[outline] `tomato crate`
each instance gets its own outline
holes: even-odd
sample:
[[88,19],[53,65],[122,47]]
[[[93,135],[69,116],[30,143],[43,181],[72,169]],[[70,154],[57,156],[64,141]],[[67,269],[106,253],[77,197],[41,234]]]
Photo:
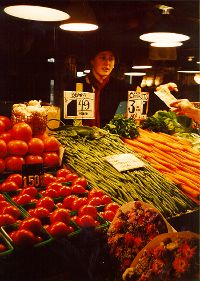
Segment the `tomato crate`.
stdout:
[[[0,246],[1,244],[0,258],[7,256],[12,253],[14,249],[10,242],[9,241],[1,232],[0,234]],[[4,248],[5,246],[5,250]]]
[[[13,248],[18,250],[26,248],[36,248],[45,246],[49,244],[53,239],[51,235],[42,227],[41,227],[39,235],[41,239],[41,242],[39,238],[38,240],[40,242],[36,243],[35,243],[33,239],[32,241],[30,240],[34,238],[33,237],[29,238],[29,240],[26,238],[25,238],[19,242],[19,239],[18,242],[19,244],[17,245],[11,237],[11,233],[14,231],[20,230],[19,229],[19,223],[16,223],[5,226],[2,226],[1,229],[1,234],[2,232],[5,238],[6,236],[6,238],[13,247]],[[34,239],[36,238],[35,236]]]

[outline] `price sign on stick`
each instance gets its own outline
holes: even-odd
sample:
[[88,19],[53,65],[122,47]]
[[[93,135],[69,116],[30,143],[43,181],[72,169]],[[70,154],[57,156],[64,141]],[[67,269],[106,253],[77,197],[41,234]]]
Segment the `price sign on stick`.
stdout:
[[68,91],[64,91],[64,102],[63,100],[64,108],[64,119],[94,119],[94,115],[95,93],[91,92]]
[[128,95],[127,110],[128,118],[132,117],[133,118],[137,120],[139,120],[146,119],[148,110],[149,92],[140,92],[142,91],[137,89],[136,91],[128,91]]
[[37,188],[42,186],[43,185],[43,181],[44,169],[43,164],[24,164],[22,167],[22,173],[23,187],[29,186],[33,186]]

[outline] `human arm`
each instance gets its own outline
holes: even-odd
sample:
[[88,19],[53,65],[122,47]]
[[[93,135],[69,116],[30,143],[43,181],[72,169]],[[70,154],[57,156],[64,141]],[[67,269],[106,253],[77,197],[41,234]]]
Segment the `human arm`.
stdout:
[[200,109],[196,108],[188,99],[180,99],[171,103],[170,106],[172,107],[171,110],[177,114],[180,115],[185,115],[190,118],[191,118],[195,121],[199,123],[200,123]]

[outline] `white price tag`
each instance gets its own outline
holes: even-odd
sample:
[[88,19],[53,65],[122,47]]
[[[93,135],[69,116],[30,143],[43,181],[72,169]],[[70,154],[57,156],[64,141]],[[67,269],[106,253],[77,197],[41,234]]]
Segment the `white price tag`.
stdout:
[[165,89],[164,86],[161,90],[153,92],[170,108],[170,104],[175,101],[178,100],[171,94],[170,90],[168,90],[167,86]]
[[120,172],[133,169],[139,168],[145,166],[145,163],[138,158],[134,155],[130,153],[127,153],[123,154],[117,154],[105,157],[104,159],[108,162],[116,169]]
[[94,107],[95,101],[95,93],[91,92],[68,91],[64,91],[63,99],[64,113],[64,119],[94,119],[94,111],[95,105]]
[[132,117],[133,118],[138,120],[139,119],[146,119],[148,110],[149,92],[128,91],[128,99],[127,108],[128,118]]

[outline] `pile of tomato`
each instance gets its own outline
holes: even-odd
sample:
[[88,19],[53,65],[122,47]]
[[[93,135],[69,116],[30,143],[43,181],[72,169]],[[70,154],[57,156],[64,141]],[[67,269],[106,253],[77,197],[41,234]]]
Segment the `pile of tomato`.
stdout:
[[23,164],[30,164],[43,163],[47,167],[55,167],[59,166],[59,150],[60,144],[57,139],[53,136],[49,136],[45,133],[37,136],[33,135],[31,127],[27,123],[23,122],[16,123],[12,126],[11,120],[5,116],[0,116],[0,173],[3,173],[5,171],[21,171]]

